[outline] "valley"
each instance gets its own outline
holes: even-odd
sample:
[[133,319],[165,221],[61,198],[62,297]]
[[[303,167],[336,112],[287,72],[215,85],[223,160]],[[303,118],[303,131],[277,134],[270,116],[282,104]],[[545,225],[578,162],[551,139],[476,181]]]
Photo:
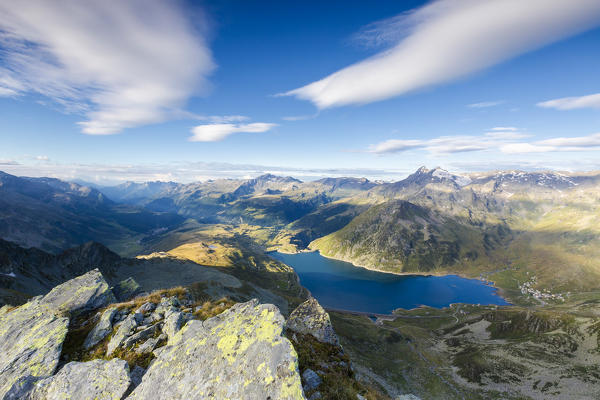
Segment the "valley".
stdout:
[[[514,171],[455,175],[442,170],[422,168],[400,182],[376,182],[355,178],[330,178],[309,182],[271,175],[245,180],[226,179],[187,184],[169,182],[129,183],[112,187],[91,187],[44,178],[24,178],[0,174],[0,301],[13,307],[97,267],[121,300],[175,287],[185,287],[203,301],[243,303],[255,297],[262,303],[275,304],[285,317],[309,297],[301,270],[293,271],[293,257],[304,257],[309,268],[319,269],[318,255],[355,264],[357,279],[350,285],[333,285],[328,294],[326,280],[313,293],[329,311],[334,329],[353,367],[351,387],[373,400],[412,394],[422,399],[504,399],[589,398],[590,393],[596,395],[599,382],[600,262],[600,174],[529,173]],[[441,286],[408,286],[404,289],[374,287],[362,295],[360,290],[378,280],[360,267],[392,274],[399,281],[440,279]],[[344,294],[354,299],[359,306],[385,295],[387,303],[383,308],[354,308],[366,314],[339,311]],[[466,293],[444,295],[444,284]],[[301,356],[300,370],[308,368],[310,357]],[[466,287],[463,278],[484,280]],[[485,282],[499,289],[500,299]],[[485,295],[475,295],[476,288],[485,288]]]

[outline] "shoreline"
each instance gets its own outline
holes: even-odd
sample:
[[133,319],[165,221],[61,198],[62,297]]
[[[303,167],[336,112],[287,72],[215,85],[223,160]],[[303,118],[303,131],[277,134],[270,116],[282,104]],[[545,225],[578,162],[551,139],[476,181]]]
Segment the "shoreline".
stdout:
[[[475,277],[469,276],[463,273],[446,271],[446,272],[408,272],[396,272],[379,269],[375,267],[371,267],[354,263],[350,261],[330,256],[325,255],[317,249],[316,250],[302,251],[303,252],[318,252],[323,257],[333,260],[346,262],[356,267],[371,271],[399,276],[414,276],[435,277],[452,276],[452,275],[467,279],[477,280],[499,291],[505,292],[502,288],[498,287],[494,281],[488,279],[484,279],[480,277]],[[298,254],[302,252],[296,253],[286,253],[289,254]]]
[[502,306],[509,306],[514,305],[514,301],[507,296],[504,289],[496,285],[495,281],[494,281],[480,277],[474,277],[458,272],[436,272],[432,273],[416,272],[395,272],[382,270],[374,267],[370,267],[354,263],[350,261],[325,255],[319,249],[310,249],[308,248],[294,253],[275,250],[267,252],[267,254],[274,252],[291,255],[303,253],[317,253],[321,256],[328,259],[345,262],[355,267],[364,269],[370,271],[398,276],[410,276],[433,277],[456,276],[465,279],[476,280],[494,289],[496,293],[493,293],[505,301],[510,304]]

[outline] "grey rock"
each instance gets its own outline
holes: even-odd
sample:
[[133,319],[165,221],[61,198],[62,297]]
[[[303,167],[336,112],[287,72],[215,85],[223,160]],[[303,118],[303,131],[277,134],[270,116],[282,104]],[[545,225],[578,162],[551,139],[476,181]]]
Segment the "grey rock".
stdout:
[[288,339],[282,336],[284,320],[278,309],[272,305],[259,305],[256,299],[246,303],[237,304],[227,311],[203,322],[196,320],[188,322],[162,349],[145,374],[140,385],[132,392],[128,399],[141,399],[172,400],[213,398],[258,399],[305,399],[302,389],[297,363],[297,355]]
[[5,394],[2,398],[2,400],[34,400],[37,398],[43,397],[43,393],[41,393],[35,385],[42,379],[29,375],[19,378]]
[[21,306],[0,316],[0,378],[0,400],[11,390],[14,392],[23,389],[37,379],[45,378],[53,374],[58,364],[63,343],[68,330],[69,320],[64,314],[70,314],[103,306],[114,298],[106,282],[98,270],[93,270],[83,275],[66,282],[54,288],[45,296],[38,296]]
[[114,359],[109,361],[101,360],[95,360],[87,362],[72,362],[67,364],[55,375],[38,382],[32,394],[28,395],[30,400],[62,400],[66,399],[89,400],[104,400],[121,399],[131,384],[128,365],[124,360]]
[[286,328],[292,331],[304,334],[310,334],[321,342],[335,345],[339,345],[339,340],[333,329],[328,313],[323,309],[316,299],[311,298],[298,306],[290,315],[286,323]]
[[117,308],[109,308],[103,312],[101,316],[99,321],[86,338],[83,345],[85,349],[90,349],[102,340],[109,334],[112,332],[113,325],[112,322],[114,317],[117,313]]
[[180,330],[183,322],[183,313],[179,312],[172,312],[165,320],[164,325],[162,329],[163,333],[164,333],[170,338],[174,337],[176,333]]
[[140,325],[143,323],[144,317],[142,313],[136,311],[133,315],[134,318],[137,324]]
[[134,317],[134,313],[125,319],[119,326],[116,333],[112,337],[107,347],[107,351],[106,355],[109,356],[114,352],[114,350],[121,346],[126,339],[134,333],[137,327],[137,323]]
[[4,315],[5,314],[7,314],[12,307],[8,305],[2,305],[4,306],[0,307],[0,317]]
[[160,340],[159,338],[149,338],[143,343],[135,350],[138,354],[145,354],[153,352]]
[[159,357],[161,353],[165,350],[165,346],[161,347],[160,347],[153,350],[153,355],[157,358]]
[[305,383],[304,384],[304,390],[306,391],[310,391],[316,389],[322,382],[322,380],[319,375],[312,370],[310,369],[306,369],[302,375],[302,377]]
[[361,396],[363,395],[357,394],[356,396],[357,400],[366,400],[365,397]]
[[317,400],[322,399],[322,394],[318,391],[316,392],[314,392],[309,398],[309,400]]
[[156,306],[157,305],[151,302],[146,302],[137,309],[136,312],[137,313],[145,314],[151,312],[155,310]]
[[125,348],[129,348],[135,345],[136,343],[148,338],[153,335],[158,327],[155,325],[135,333],[127,338],[122,342],[121,347]]
[[398,396],[393,400],[419,400],[421,399],[417,396],[413,394],[405,394],[403,395]]
[[132,382],[132,387],[136,387],[141,383],[143,376],[144,375],[146,371],[145,369],[141,367],[136,365],[130,373],[130,377]]
[[107,283],[98,269],[94,269],[83,275],[68,281],[55,287],[46,295],[42,298],[40,302],[48,305],[54,309],[74,313],[89,310],[93,310],[99,308],[116,301],[116,300]]

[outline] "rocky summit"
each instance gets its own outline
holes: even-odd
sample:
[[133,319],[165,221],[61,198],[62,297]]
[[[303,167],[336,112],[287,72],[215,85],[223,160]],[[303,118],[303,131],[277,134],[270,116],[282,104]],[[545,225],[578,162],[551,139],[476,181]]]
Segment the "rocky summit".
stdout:
[[58,286],[45,296],[35,298],[22,306],[10,311],[6,308],[4,313],[0,313],[0,352],[3,356],[0,360],[0,398],[10,392],[14,392],[33,379],[48,377],[55,372],[69,325],[69,315],[79,312],[104,306],[114,298],[106,282],[98,270],[92,270],[86,274]]
[[[277,307],[270,304],[260,304],[256,299],[235,305],[223,312],[218,309],[214,316],[203,321],[195,318],[191,301],[164,294],[152,294],[140,304],[137,298],[125,303],[117,303],[106,281],[98,270],[94,270],[57,286],[45,296],[39,296],[16,308],[4,307],[0,309],[0,391],[0,400],[24,399],[31,400],[76,399],[170,399],[305,399],[299,370],[297,353],[290,341],[283,335],[285,320]],[[206,303],[198,308],[203,312],[210,306]],[[185,289],[170,291],[184,295]]]
[[226,399],[304,399],[298,368],[296,352],[289,341],[281,336],[285,320],[274,305],[259,305],[256,299],[246,303],[237,304],[227,311],[203,322],[197,320],[189,321],[177,334],[170,338],[168,344],[150,366],[141,383],[131,394],[130,399],[201,399],[205,398]]

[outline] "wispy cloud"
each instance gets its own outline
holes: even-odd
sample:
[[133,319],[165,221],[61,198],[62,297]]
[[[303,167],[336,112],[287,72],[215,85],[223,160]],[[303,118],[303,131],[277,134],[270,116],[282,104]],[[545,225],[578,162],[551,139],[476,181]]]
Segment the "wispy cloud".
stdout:
[[266,123],[259,122],[255,123],[241,124],[224,123],[200,125],[197,126],[192,129],[193,136],[188,140],[198,142],[211,142],[220,141],[233,134],[238,133],[261,133],[267,131],[278,125],[273,123]]
[[[367,103],[400,95],[423,87],[453,80],[502,62],[515,56],[589,29],[600,24],[600,2],[593,0],[550,1],[546,0],[461,0],[439,0],[374,27],[368,36],[386,42],[391,36],[395,41],[393,47],[370,58],[336,72],[320,80],[284,94],[311,101],[320,109],[342,105]],[[398,32],[397,38],[392,32]]]
[[487,108],[497,106],[502,104],[505,102],[500,100],[501,101],[491,101],[481,102],[469,104],[466,106],[469,108]]
[[576,97],[567,97],[555,99],[538,103],[536,104],[540,107],[548,108],[552,108],[560,110],[568,110],[585,108],[589,108],[600,109],[600,93],[595,94]]
[[596,151],[600,150],[600,133],[576,137],[562,137],[528,142],[521,140],[531,136],[527,133],[515,130],[511,127],[504,128],[499,127],[480,135],[468,135],[446,136],[425,140],[403,140],[391,139],[370,146],[366,151],[375,154],[385,154],[405,152],[411,150],[421,150],[433,155],[445,155],[457,153],[484,151],[492,151],[510,154],[565,152],[577,152]]
[[11,96],[22,93],[34,92],[48,97],[62,105],[66,111],[81,113],[86,119],[79,123],[83,132],[89,134],[113,134],[128,128],[167,120],[177,113],[189,97],[208,88],[206,78],[215,66],[201,28],[206,25],[201,10],[194,10],[194,27],[188,12],[182,10],[180,2],[133,0],[115,1],[32,0],[21,2],[0,2],[0,95]]
[[281,117],[282,120],[289,121],[299,121],[313,119],[317,117],[319,113],[315,113],[315,114],[306,115],[288,116]]
[[0,166],[17,166],[21,165],[21,164],[13,160],[6,160],[0,159]]

